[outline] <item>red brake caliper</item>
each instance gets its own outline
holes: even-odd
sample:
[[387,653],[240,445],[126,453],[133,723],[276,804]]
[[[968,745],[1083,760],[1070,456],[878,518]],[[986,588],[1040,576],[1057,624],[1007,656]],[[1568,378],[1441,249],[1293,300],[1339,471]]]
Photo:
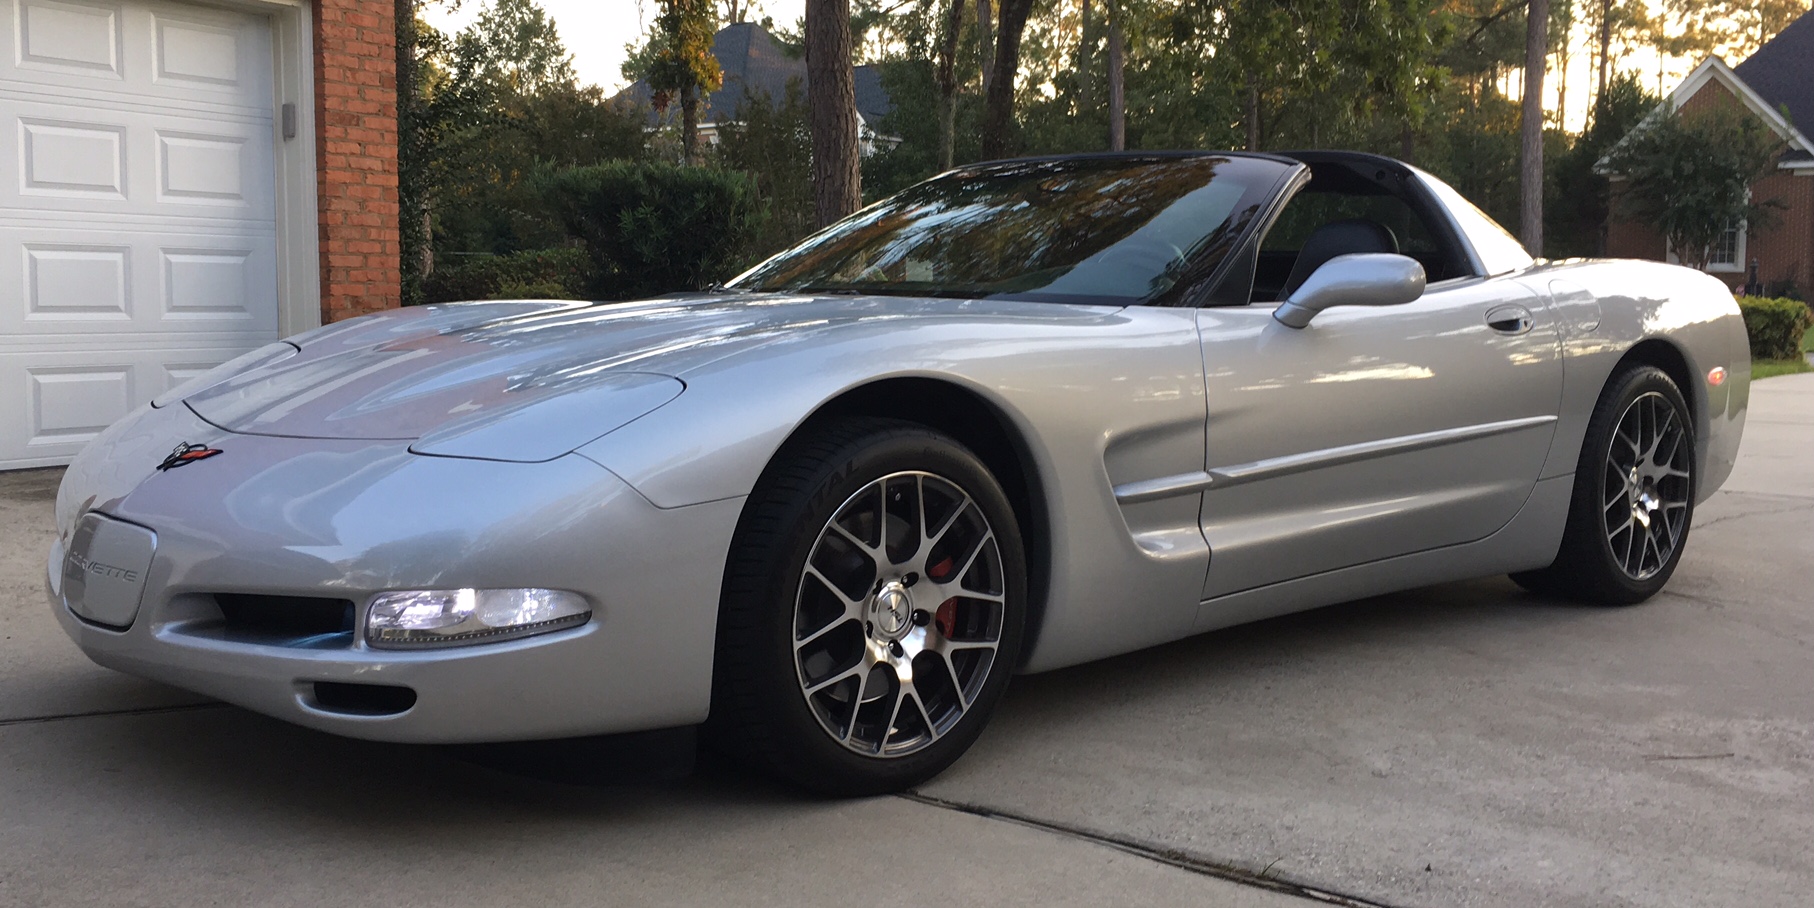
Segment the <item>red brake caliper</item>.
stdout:
[[[934,620],[939,631],[946,639],[951,639],[954,633],[955,623],[956,598],[951,598],[942,603],[935,612]],[[936,564],[928,567],[927,571],[929,579],[942,583],[947,579],[955,566],[952,557],[947,557]]]

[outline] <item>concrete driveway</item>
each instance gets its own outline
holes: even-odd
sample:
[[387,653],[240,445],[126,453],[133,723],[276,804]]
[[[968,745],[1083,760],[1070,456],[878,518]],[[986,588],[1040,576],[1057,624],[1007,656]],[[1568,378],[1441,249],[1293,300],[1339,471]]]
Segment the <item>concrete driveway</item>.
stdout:
[[1626,609],[1581,608],[1528,596],[1501,578],[1429,588],[1217,633],[1072,670],[1019,679],[982,743],[956,767],[912,796],[837,803],[808,800],[710,764],[684,780],[612,787],[537,780],[574,768],[516,764],[517,773],[474,765],[453,751],[341,741],[104,671],[79,656],[46,612],[40,589],[55,473],[0,475],[0,905],[675,904],[1168,904],[1264,906],[1323,903],[1435,906],[1807,905],[1814,883],[1814,468],[1814,374],[1758,383],[1739,472],[1698,514],[1686,557],[1667,591],[1648,604]]

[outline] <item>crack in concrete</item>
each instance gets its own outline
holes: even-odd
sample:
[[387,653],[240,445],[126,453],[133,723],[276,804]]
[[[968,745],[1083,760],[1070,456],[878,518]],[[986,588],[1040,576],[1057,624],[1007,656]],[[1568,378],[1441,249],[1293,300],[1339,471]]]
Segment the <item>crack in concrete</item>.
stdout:
[[56,714],[6,719],[0,719],[0,727],[19,725],[36,724],[90,718],[149,715],[226,708],[228,704],[216,702],[208,702],[158,707],[148,707]]
[[1087,842],[1200,875],[1344,908],[1398,908],[1390,904],[1327,889],[1271,874],[1272,869],[1282,858],[1274,861],[1258,873],[1236,866],[1177,850],[1157,847],[1128,838],[970,803],[948,800],[908,790],[895,796],[915,803],[1010,823]]
[[1697,521],[1691,526],[1691,530],[1697,530],[1733,520],[1742,518],[1775,515],[1810,510],[1814,510],[1814,499],[1785,496],[1773,496],[1804,502],[1798,505],[1778,509],[1749,511],[1739,513],[1720,516],[1704,522]]

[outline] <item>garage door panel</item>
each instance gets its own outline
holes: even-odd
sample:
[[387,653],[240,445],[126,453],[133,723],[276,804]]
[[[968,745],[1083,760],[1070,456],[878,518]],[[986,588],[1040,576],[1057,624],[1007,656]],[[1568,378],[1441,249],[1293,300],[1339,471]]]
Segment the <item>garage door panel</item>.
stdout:
[[279,336],[270,20],[204,5],[162,0],[0,0],[0,423],[0,469],[64,463],[103,428],[171,387]]
[[243,138],[231,135],[189,133],[159,130],[157,136],[159,201],[241,207],[248,205],[245,174],[248,170],[248,142]]
[[270,35],[267,20],[254,15],[173,2],[110,3],[105,0],[8,0],[2,8],[9,14],[0,26],[11,52],[0,55],[0,81],[72,88],[99,87],[112,96],[176,102],[224,103],[259,109],[271,106]]
[[18,121],[19,147],[19,187],[22,194],[116,201],[126,201],[126,129],[119,125],[49,120],[22,116]]
[[28,368],[30,428],[28,446],[85,441],[128,413],[134,405],[133,369],[129,364]]
[[0,359],[0,423],[9,430],[0,434],[0,465],[10,468],[65,463],[105,427],[174,386],[236,356],[262,346],[263,342],[242,340],[232,344],[188,345],[169,349],[59,350],[13,352]]
[[[0,350],[5,349],[7,334],[23,339],[36,335],[64,333],[120,334],[212,331],[276,333],[279,328],[275,264],[276,236],[144,229],[27,226],[0,228],[0,288],[17,289],[23,307],[0,304]],[[102,235],[113,242],[93,242]]]
[[20,68],[120,79],[124,74],[121,57],[122,43],[123,9],[117,4],[68,2],[64,0],[20,0],[15,19],[19,37],[12,44],[17,50]]
[[[130,248],[125,246],[27,243],[23,245],[25,320],[58,324],[73,320],[87,321],[126,322],[131,321],[130,288]],[[104,330],[118,330],[118,324],[109,324]]]
[[114,214],[129,213],[272,221],[275,215],[273,167],[274,148],[268,119],[206,119],[143,111],[71,110],[67,106],[34,99],[24,100],[0,95],[0,101],[16,146],[0,163],[14,171],[10,179],[0,179],[0,203],[30,209],[54,198],[57,210]]

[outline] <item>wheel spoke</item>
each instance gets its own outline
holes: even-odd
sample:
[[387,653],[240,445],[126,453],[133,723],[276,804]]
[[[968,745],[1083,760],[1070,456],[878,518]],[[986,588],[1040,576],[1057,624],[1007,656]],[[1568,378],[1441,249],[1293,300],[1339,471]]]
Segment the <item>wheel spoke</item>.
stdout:
[[831,632],[848,624],[852,621],[858,619],[857,615],[847,614],[832,620],[822,627],[811,632],[805,637],[797,641],[795,645],[796,650],[803,649],[819,640]]
[[991,548],[994,542],[993,532],[988,532],[976,544],[963,563],[952,575],[950,583],[962,588],[963,579],[967,576],[983,553]]
[[871,546],[865,541],[861,539],[834,521],[828,524],[828,528],[837,533],[847,541],[870,556],[879,563],[886,563],[879,548]]
[[942,734],[938,729],[918,692],[916,687],[912,694],[912,699],[924,725],[929,739],[935,742]]
[[973,504],[972,500],[966,496],[958,507],[954,509],[951,514],[934,534],[922,534],[922,546],[919,554],[921,558],[929,557],[934,548],[948,535],[958,522]]
[[907,684],[901,684],[896,687],[895,698],[888,720],[883,727],[877,748],[878,752],[886,749],[889,739],[893,735],[900,716],[900,710],[908,695]]
[[940,662],[945,668],[946,672],[956,694],[960,710],[967,710],[970,704],[970,700],[959,677],[957,668],[951,659],[951,651],[941,648],[937,653]]
[[[858,665],[803,688],[808,696],[816,694],[853,677],[861,677],[867,672],[870,666],[864,661],[860,661]],[[863,684],[859,683],[856,702],[860,703]]]

